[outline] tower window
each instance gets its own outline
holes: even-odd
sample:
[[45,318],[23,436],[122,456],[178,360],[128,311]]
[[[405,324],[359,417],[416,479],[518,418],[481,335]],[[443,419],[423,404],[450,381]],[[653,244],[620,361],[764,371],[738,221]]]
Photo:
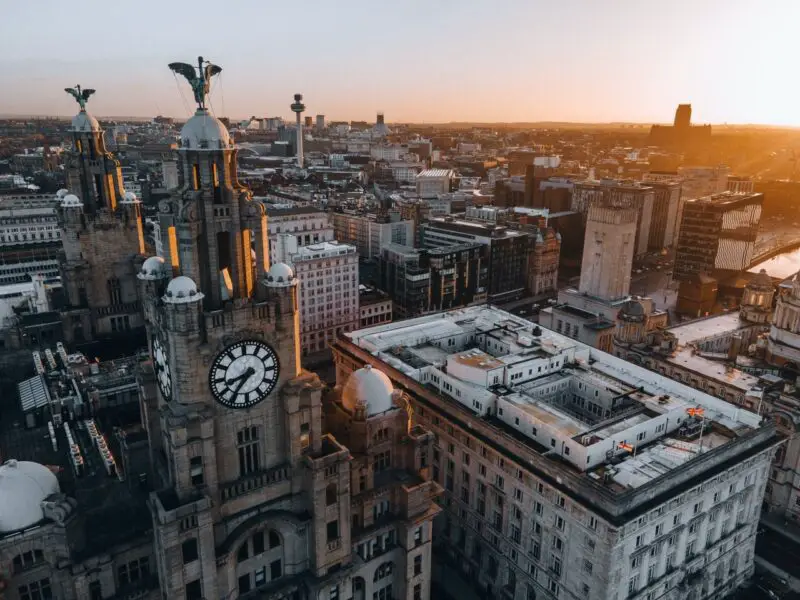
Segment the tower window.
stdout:
[[191,485],[196,486],[203,485],[204,481],[203,470],[202,457],[199,456],[190,458],[190,469]]
[[331,542],[339,538],[339,533],[338,520],[334,520],[327,523],[327,541]]
[[244,477],[259,470],[260,456],[259,450],[258,431],[256,427],[249,427],[238,432],[238,452],[240,471],[240,476]]
[[202,588],[200,580],[196,579],[186,584],[185,590],[186,600],[202,600]]
[[384,451],[386,452],[376,453],[374,460],[374,471],[378,473],[390,468],[391,462],[390,451]]
[[326,491],[326,505],[330,506],[337,502],[337,488],[336,484],[332,483],[327,486]]
[[230,270],[232,257],[230,241],[231,237],[229,232],[224,231],[217,233],[216,238],[218,262],[218,271],[224,279],[225,286],[231,296],[233,292],[233,285],[230,279]]
[[276,532],[271,530],[269,533],[269,548],[272,549],[280,546],[281,544],[280,536]]
[[184,564],[188,564],[197,560],[199,556],[198,545],[197,538],[191,538],[182,543],[182,556]]
[[121,284],[118,278],[112,278],[107,281],[107,285],[109,296],[109,300],[111,305],[118,305],[122,303]]
[[222,203],[221,189],[218,174],[218,169],[216,164],[212,162],[211,169],[212,180],[213,190],[213,202],[216,204]]
[[198,164],[192,164],[192,184],[194,190],[200,190],[200,170]]
[[95,178],[95,189],[97,201],[98,206],[104,206],[105,204],[104,196],[103,191],[103,178],[101,174],[96,174],[94,180]]
[[254,557],[263,553],[265,549],[265,540],[264,531],[259,531],[254,534],[252,538],[253,552]]

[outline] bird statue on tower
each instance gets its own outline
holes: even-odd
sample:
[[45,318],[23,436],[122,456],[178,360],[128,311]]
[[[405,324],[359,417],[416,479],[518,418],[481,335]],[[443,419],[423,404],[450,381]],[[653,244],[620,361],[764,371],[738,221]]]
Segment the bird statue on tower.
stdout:
[[210,90],[210,81],[213,76],[219,74],[222,69],[218,66],[204,60],[203,57],[198,57],[198,67],[185,63],[175,62],[168,65],[171,70],[175,73],[183,75],[189,83],[193,91],[195,102],[197,102],[199,110],[205,110],[205,99]]
[[82,112],[85,112],[86,103],[91,95],[95,93],[95,89],[81,89],[81,85],[77,85],[73,88],[65,88],[66,92],[73,96],[78,103]]

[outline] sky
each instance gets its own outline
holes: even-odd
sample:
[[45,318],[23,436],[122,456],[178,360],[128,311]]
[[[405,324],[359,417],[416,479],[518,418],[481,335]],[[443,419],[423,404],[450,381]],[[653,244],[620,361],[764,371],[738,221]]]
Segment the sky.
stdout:
[[0,31],[0,114],[72,115],[77,105],[62,89],[77,84],[97,90],[88,107],[95,116],[189,116],[193,98],[184,79],[178,81],[166,65],[175,61],[194,63],[199,54],[224,68],[211,93],[211,106],[217,117],[289,116],[293,93],[303,93],[308,115],[325,114],[329,120],[375,120],[375,112],[385,112],[387,122],[482,121],[671,122],[677,103],[692,103],[694,123],[748,123],[800,126],[800,74],[797,63],[800,34],[800,0],[291,0],[158,0],[116,1],[101,0],[4,0]]

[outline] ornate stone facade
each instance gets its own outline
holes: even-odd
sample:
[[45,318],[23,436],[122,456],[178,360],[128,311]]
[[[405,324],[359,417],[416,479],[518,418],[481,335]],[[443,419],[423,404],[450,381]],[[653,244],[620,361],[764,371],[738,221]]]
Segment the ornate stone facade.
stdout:
[[[426,482],[425,462],[433,437],[423,430],[408,431],[400,397],[375,416],[353,408],[369,400],[361,395],[348,411],[342,408],[332,434],[323,434],[323,387],[317,376],[300,369],[299,318],[296,277],[285,263],[269,264],[266,214],[236,178],[236,153],[222,124],[201,109],[183,128],[179,153],[182,185],[160,208],[161,235],[167,242],[167,262],[148,258],[140,275],[148,335],[154,358],[152,377],[143,379],[142,403],[156,474],[163,487],[150,496],[156,559],[163,598],[226,598],[258,591],[258,597],[331,600],[374,597],[414,599],[429,597],[430,536],[436,486]],[[348,432],[379,430],[374,447]],[[356,443],[352,454],[338,438]]]
[[66,302],[62,315],[64,338],[67,343],[78,343],[111,336],[142,328],[136,276],[144,250],[144,242],[140,204],[135,195],[124,190],[120,164],[105,147],[103,132],[96,119],[83,110],[72,121],[70,129],[73,144],[66,161],[68,194],[63,197],[58,211],[63,243],[60,267]]
[[780,286],[776,308],[767,344],[767,361],[773,364],[784,367],[796,377],[800,374],[798,370],[800,363],[800,272]]

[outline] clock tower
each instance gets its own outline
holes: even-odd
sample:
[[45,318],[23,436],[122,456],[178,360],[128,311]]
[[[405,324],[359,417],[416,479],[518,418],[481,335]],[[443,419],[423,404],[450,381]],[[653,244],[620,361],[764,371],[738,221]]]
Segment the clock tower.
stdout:
[[[321,412],[322,385],[316,375],[300,370],[297,281],[290,267],[281,263],[269,266],[266,210],[237,179],[237,153],[226,127],[204,107],[210,79],[222,69],[200,59],[198,67],[176,62],[169,67],[189,80],[199,108],[180,131],[179,166],[180,186],[159,205],[159,220],[166,258],[152,257],[143,262],[139,277],[153,371],[142,375],[141,401],[159,490],[150,496],[159,574],[164,598],[217,599],[266,584],[295,585],[291,576],[309,570],[316,559],[306,550],[313,545],[312,499],[306,491],[313,476],[303,467],[306,456],[322,451]],[[331,464],[347,477],[347,450],[333,456]],[[286,587],[286,598],[306,596]]]

